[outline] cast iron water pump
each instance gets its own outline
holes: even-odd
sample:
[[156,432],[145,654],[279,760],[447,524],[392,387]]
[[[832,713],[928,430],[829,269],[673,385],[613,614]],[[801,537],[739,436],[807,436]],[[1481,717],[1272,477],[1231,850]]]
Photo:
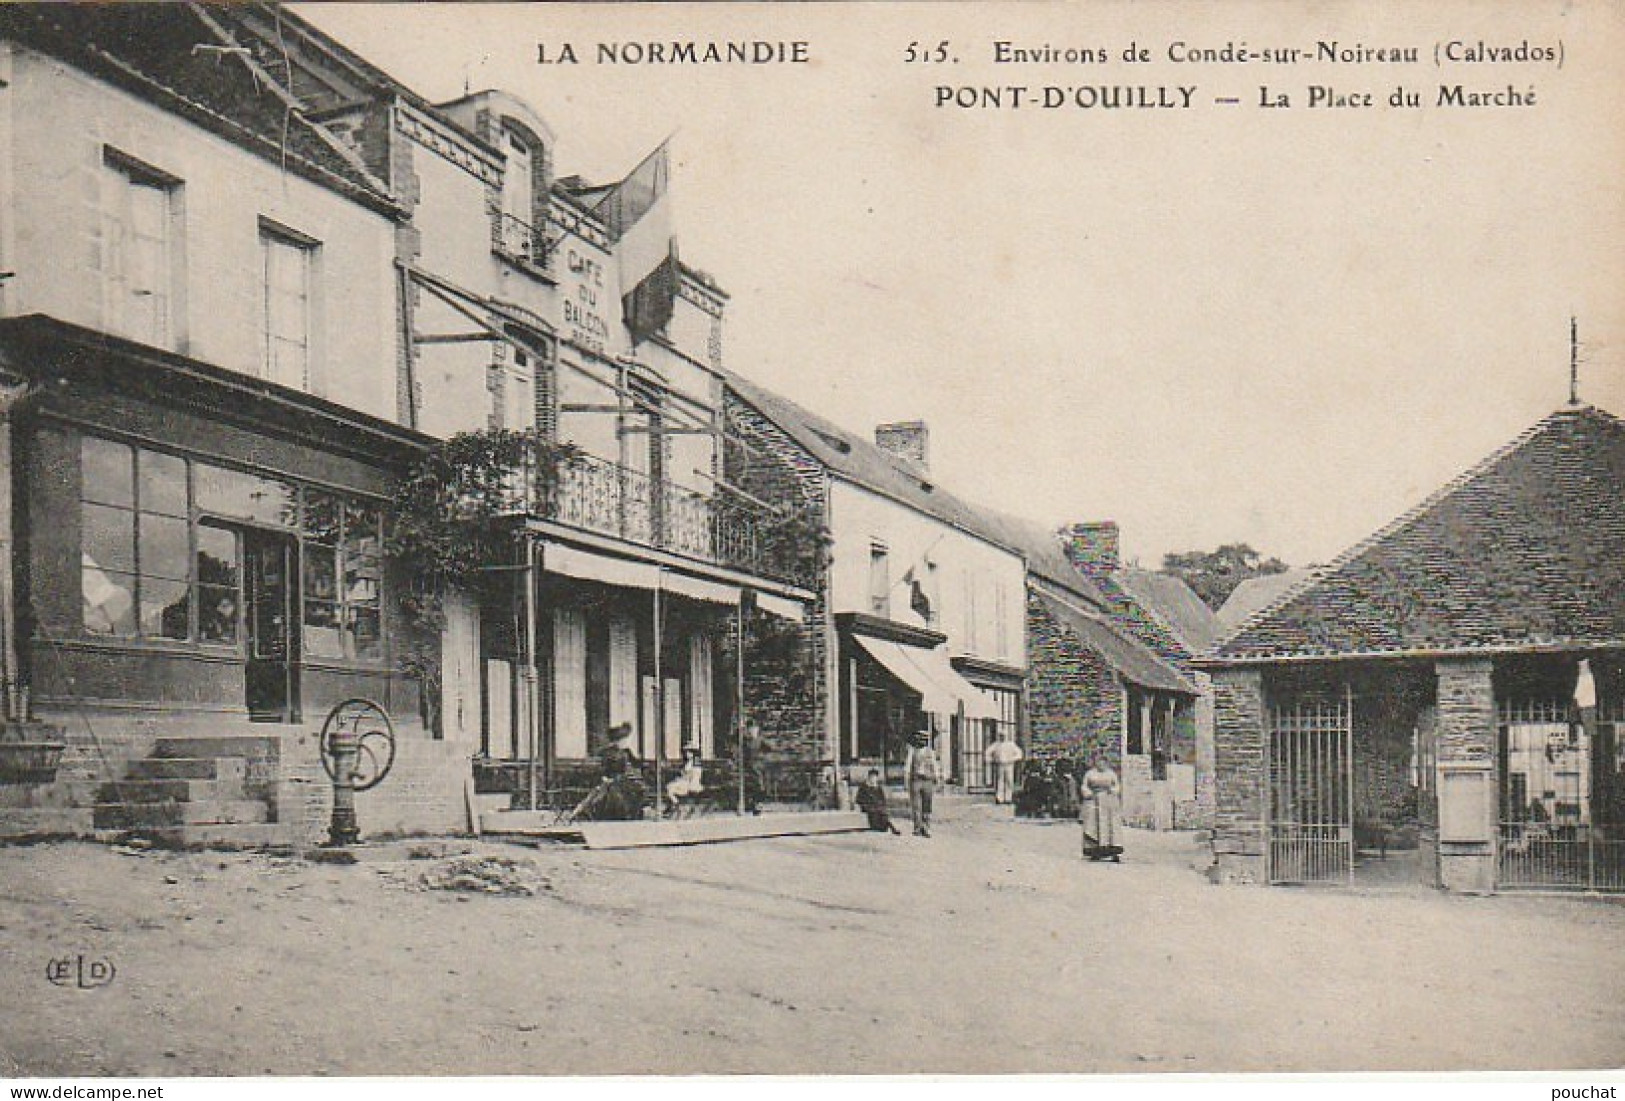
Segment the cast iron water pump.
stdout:
[[355,807],[355,793],[376,787],[388,774],[394,763],[396,743],[392,722],[384,708],[373,700],[353,697],[334,706],[327,716],[320,733],[320,754],[323,766],[335,786],[328,844],[335,847],[354,844],[360,836]]

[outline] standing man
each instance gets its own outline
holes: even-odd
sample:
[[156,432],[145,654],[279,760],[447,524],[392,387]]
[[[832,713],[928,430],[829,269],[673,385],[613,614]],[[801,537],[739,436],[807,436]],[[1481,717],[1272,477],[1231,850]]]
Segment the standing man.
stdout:
[[1025,757],[1020,747],[1010,738],[1007,732],[1001,730],[996,741],[988,750],[988,759],[995,765],[995,803],[1002,805],[1012,804],[1014,796],[1015,765]]
[[930,837],[930,819],[932,811],[933,793],[941,785],[941,768],[927,732],[921,731],[910,736],[910,748],[904,762],[904,772],[915,836]]
[[742,761],[744,785],[744,811],[754,815],[760,815],[760,801],[765,788],[765,774],[762,767],[762,733],[757,719],[751,718],[746,720],[742,748]]

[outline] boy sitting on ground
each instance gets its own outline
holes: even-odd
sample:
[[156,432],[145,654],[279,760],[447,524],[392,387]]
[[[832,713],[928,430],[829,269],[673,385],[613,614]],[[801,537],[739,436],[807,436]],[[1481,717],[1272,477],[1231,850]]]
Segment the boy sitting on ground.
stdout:
[[857,807],[867,816],[870,830],[876,832],[889,832],[895,834],[901,833],[890,819],[887,806],[887,796],[878,770],[870,769],[864,782],[860,785],[856,794]]

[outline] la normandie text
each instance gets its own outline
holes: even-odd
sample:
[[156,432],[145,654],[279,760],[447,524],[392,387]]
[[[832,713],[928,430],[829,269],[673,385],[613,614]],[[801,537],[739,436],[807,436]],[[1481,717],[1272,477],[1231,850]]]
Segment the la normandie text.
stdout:
[[805,64],[811,61],[810,41],[802,40],[680,40],[601,42],[578,49],[575,43],[536,43],[536,64],[581,64],[584,57],[597,65],[742,65]]

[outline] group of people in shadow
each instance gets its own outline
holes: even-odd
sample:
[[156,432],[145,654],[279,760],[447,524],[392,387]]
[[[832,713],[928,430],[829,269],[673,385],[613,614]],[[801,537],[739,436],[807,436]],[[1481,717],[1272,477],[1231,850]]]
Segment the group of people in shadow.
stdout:
[[1086,768],[1081,760],[1063,759],[1041,759],[1030,761],[1013,804],[1017,817],[1076,819],[1082,824],[1082,854],[1086,859],[1120,861],[1123,850],[1120,837],[1121,785],[1118,775],[1103,754],[1096,754]]

